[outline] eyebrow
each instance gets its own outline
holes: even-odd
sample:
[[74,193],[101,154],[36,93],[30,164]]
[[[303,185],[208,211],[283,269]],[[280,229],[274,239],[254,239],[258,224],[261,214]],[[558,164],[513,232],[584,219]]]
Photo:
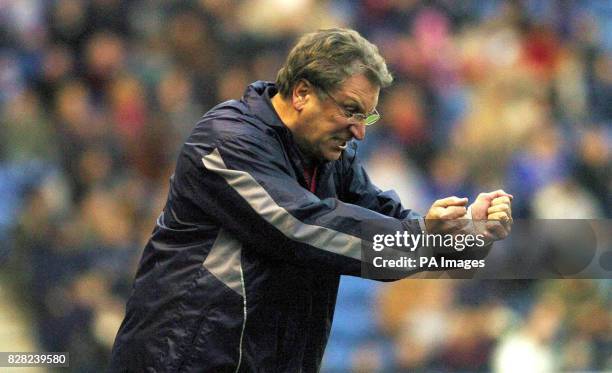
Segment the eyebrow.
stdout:
[[[350,103],[352,106],[353,104],[356,105],[359,110],[359,112],[363,114],[367,114],[364,107],[363,106],[359,101],[351,97],[347,97],[347,100],[351,102]],[[349,104],[345,102],[345,106]]]

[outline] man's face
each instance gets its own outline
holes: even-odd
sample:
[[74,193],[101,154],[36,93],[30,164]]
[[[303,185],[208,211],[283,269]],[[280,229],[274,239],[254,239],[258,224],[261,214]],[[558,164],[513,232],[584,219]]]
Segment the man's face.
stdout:
[[315,94],[319,88],[307,83],[301,96],[294,94],[293,100],[303,100],[299,110],[298,124],[293,130],[293,134],[302,152],[311,159],[321,161],[330,161],[337,160],[346,147],[348,141],[354,139],[362,140],[365,135],[365,124],[349,120],[344,113],[359,113],[366,114],[372,112],[378,103],[379,87],[371,82],[362,73],[349,78],[336,90],[329,93],[333,98],[323,93],[319,97]]

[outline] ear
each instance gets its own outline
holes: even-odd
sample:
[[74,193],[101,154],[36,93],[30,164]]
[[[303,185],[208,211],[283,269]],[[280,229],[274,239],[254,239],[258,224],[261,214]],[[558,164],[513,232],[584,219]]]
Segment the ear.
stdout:
[[301,111],[304,107],[308,101],[313,93],[313,88],[311,84],[306,80],[302,79],[303,80],[298,81],[294,87],[292,93],[292,105],[296,111]]

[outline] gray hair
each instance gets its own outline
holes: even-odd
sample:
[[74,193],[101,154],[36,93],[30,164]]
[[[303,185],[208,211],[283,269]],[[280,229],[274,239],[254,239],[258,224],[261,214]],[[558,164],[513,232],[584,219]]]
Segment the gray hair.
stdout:
[[302,36],[289,54],[284,64],[277,74],[276,85],[282,97],[290,97],[294,87],[301,79],[305,79],[316,86],[328,92],[333,92],[349,77],[363,72],[371,82],[382,88],[389,86],[394,81],[387,68],[385,61],[379,53],[378,48],[360,35],[357,31],[341,28],[332,28],[317,31]]

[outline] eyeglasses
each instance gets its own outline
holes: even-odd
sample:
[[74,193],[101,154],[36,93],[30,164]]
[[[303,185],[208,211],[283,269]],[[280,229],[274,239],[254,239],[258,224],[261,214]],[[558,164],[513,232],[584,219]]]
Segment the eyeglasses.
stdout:
[[377,122],[381,117],[375,108],[372,112],[367,114],[359,113],[353,113],[349,111],[341,104],[337,100],[337,99],[326,90],[320,87],[318,87],[324,94],[331,98],[334,103],[340,109],[342,113],[349,123],[354,124],[365,124],[367,127]]

